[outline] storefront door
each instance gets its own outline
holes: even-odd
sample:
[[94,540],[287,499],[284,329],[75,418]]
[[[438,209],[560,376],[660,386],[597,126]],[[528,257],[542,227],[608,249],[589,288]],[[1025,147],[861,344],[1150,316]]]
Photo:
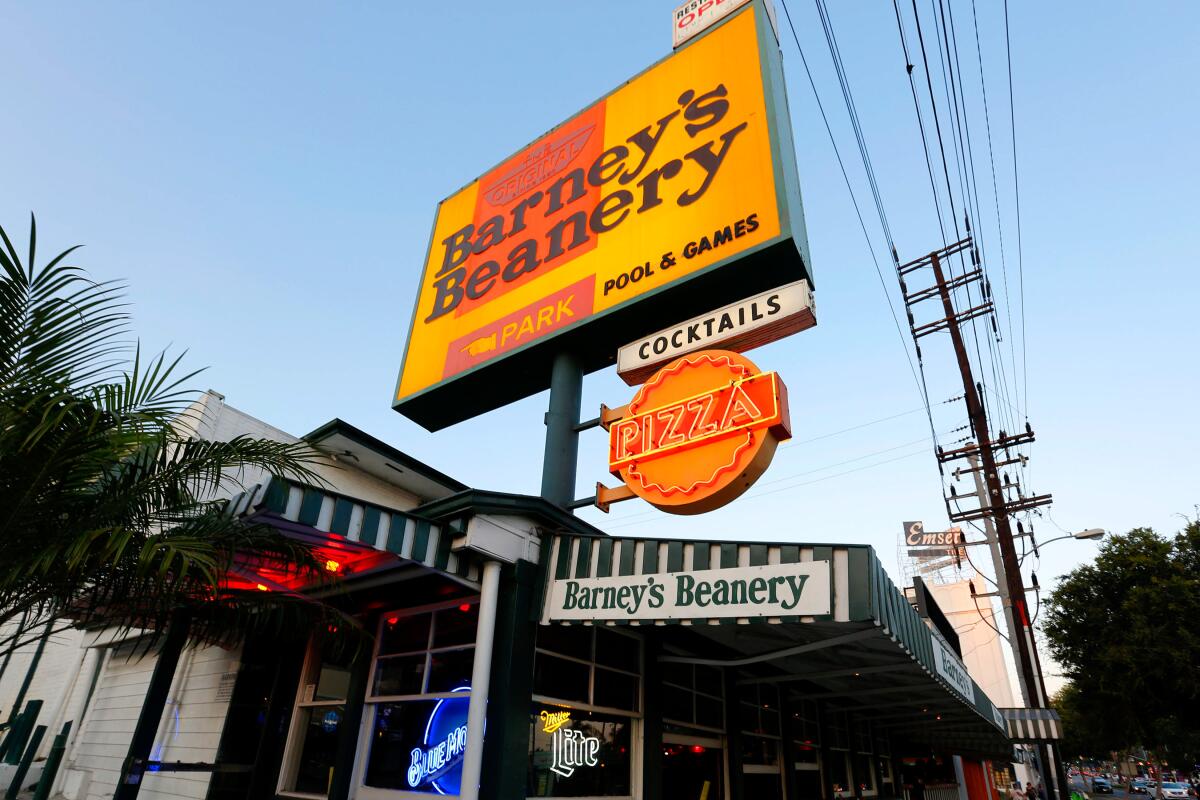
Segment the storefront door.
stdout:
[[669,733],[664,735],[664,753],[662,763],[662,774],[663,800],[722,800],[725,795],[725,774],[724,751],[721,739],[691,736]]

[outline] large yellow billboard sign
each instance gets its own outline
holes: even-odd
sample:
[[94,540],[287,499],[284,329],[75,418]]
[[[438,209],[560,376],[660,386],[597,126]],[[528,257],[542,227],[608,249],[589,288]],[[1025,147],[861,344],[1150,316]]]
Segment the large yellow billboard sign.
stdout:
[[620,344],[708,308],[809,275],[777,47],[764,13],[757,2],[565,122],[439,204],[395,399],[396,409],[434,430],[548,387],[552,357],[568,350],[589,370],[611,363]]

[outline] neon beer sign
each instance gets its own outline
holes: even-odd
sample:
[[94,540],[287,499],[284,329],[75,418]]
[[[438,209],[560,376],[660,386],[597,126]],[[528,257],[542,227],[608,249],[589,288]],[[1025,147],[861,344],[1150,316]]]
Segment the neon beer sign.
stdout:
[[595,767],[599,765],[599,750],[601,742],[598,737],[584,735],[582,731],[565,729],[570,720],[570,711],[550,712],[543,710],[540,714],[544,733],[551,733],[551,771],[564,778],[570,778],[578,767]]
[[[452,697],[439,700],[431,712],[425,728],[422,746],[413,748],[410,753],[411,762],[406,772],[406,780],[410,788],[419,791],[434,791],[440,794],[458,795],[460,790],[462,764],[467,740],[467,719],[469,697]],[[454,692],[469,692],[469,687],[461,687]]]

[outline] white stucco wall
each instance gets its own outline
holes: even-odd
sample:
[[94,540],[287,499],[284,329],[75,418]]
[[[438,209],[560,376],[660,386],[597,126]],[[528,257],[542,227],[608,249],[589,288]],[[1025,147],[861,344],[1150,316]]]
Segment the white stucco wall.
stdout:
[[927,584],[939,606],[960,638],[963,660],[971,676],[998,707],[1015,707],[1013,682],[1005,651],[1010,645],[995,632],[997,627],[1003,630],[1002,618],[993,610],[991,598],[980,599],[976,608],[967,580],[943,585]]

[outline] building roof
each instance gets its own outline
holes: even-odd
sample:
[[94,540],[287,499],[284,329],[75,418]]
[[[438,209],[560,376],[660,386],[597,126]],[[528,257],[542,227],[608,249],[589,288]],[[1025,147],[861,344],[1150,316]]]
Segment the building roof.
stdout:
[[419,496],[424,501],[441,498],[468,489],[466,485],[352,425],[338,418],[335,418],[302,437],[307,442],[324,447],[339,459],[349,459],[355,467],[388,483],[397,484]]

